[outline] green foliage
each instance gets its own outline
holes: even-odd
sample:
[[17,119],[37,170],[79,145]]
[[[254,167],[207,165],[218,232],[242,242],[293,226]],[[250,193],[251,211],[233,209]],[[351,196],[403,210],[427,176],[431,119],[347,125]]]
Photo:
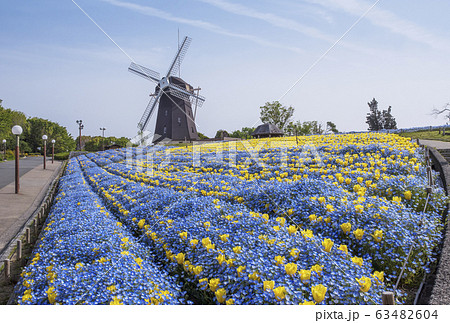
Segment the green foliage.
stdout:
[[54,155],[55,159],[56,160],[67,160],[69,158],[70,152],[62,152]]
[[20,138],[20,149],[21,153],[28,153],[39,152],[38,147],[43,147],[42,135],[46,134],[48,136],[47,147],[48,148],[47,153],[51,152],[51,140],[56,139],[55,148],[55,152],[69,151],[75,149],[75,143],[71,136],[68,134],[67,129],[54,122],[47,120],[33,117],[27,119],[24,113],[1,107],[1,99],[0,101],[0,144],[3,139],[7,139],[7,149],[14,149],[16,142],[15,137],[11,132],[11,128],[15,125],[19,125],[23,128],[23,132]]
[[199,139],[209,139],[209,137],[208,137],[202,133],[198,132]]
[[221,129],[217,131],[215,137],[217,139],[223,139],[224,137],[228,137],[230,136],[228,132],[225,130],[224,130]]
[[338,133],[339,132],[336,127],[336,126],[333,122],[329,121],[327,123],[327,127],[326,132]]
[[252,134],[255,130],[255,128],[244,127],[240,130],[237,130],[233,131],[230,135],[230,137],[237,138],[246,139],[250,139]]
[[317,121],[307,121],[303,122],[298,121],[294,122],[290,122],[286,127],[285,135],[291,135],[289,136],[298,135],[303,135],[320,134],[324,133],[324,131],[321,124]]
[[260,112],[260,118],[262,122],[267,123],[271,123],[277,126],[281,131],[285,132],[286,128],[289,124],[293,115],[294,111],[294,107],[288,107],[282,106],[279,101],[275,101],[271,103],[266,101],[265,105],[260,107],[261,111]]
[[368,104],[370,111],[367,115],[366,122],[369,126],[368,131],[378,131],[384,129],[397,129],[395,118],[394,118],[391,113],[392,108],[393,107],[389,106],[388,110],[384,110],[382,111],[378,110],[378,103],[374,97],[371,102],[368,102]]
[[127,144],[129,144],[130,139],[125,137],[116,138],[111,136],[112,137],[93,136],[95,137],[87,136],[82,136],[82,146],[84,142],[84,149],[87,151],[101,151],[105,148],[111,145],[115,144],[120,146],[121,147],[127,147]]

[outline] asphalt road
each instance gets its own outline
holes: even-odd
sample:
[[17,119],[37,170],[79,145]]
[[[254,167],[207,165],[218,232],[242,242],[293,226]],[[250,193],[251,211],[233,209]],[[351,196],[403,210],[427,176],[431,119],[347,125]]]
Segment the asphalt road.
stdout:
[[[0,189],[11,183],[15,181],[15,162],[13,159],[12,161],[0,162]],[[43,157],[27,157],[27,158],[20,159],[19,164],[20,173],[19,171],[20,176],[22,176],[37,166],[43,164]],[[49,160],[46,161],[51,163],[51,158],[49,162]]]

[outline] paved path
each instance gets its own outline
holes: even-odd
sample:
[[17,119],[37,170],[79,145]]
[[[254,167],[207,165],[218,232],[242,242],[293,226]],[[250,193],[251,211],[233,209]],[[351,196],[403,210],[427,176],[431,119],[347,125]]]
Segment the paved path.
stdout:
[[450,149],[450,142],[437,141],[433,140],[425,140],[421,139],[419,140],[420,144],[436,148],[437,149]]
[[16,235],[34,212],[40,205],[47,192],[49,186],[53,180],[57,175],[62,164],[59,160],[52,164],[51,161],[47,162],[47,170],[43,169],[41,158],[37,158],[40,162],[34,168],[30,168],[36,160],[32,159],[28,162],[29,171],[24,160],[20,161],[24,168],[25,174],[20,177],[20,193],[15,195],[14,168],[10,169],[9,165],[6,165],[0,169],[1,180],[3,184],[7,181],[8,172],[13,173],[13,180],[6,185],[0,188],[0,256],[8,244]]
[[[10,161],[0,162],[0,189],[11,183],[15,181],[15,161],[14,160]],[[40,164],[42,168],[43,158],[41,157],[30,157],[24,158],[19,160],[20,177],[33,169]],[[46,162],[50,162],[51,164],[51,160]]]

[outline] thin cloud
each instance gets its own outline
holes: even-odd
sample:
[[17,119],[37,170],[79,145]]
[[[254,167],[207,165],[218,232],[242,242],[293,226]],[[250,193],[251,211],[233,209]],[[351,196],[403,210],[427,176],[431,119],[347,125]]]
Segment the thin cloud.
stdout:
[[263,46],[285,49],[300,53],[304,52],[302,49],[290,46],[286,46],[268,41],[252,35],[232,32],[217,25],[202,20],[190,19],[176,16],[162,10],[147,6],[116,0],[100,0],[112,5],[134,11],[144,15],[155,17],[162,19],[203,29],[219,34],[242,39],[248,40]]
[[[372,24],[386,29],[395,34],[400,35],[414,42],[425,44],[435,49],[447,51],[450,51],[450,45],[449,41],[432,34],[421,27],[405,19],[403,19],[394,13],[390,11],[378,8],[374,8],[366,17]],[[358,16],[368,8],[371,4],[365,1],[345,0],[307,0],[313,3],[318,4],[326,8],[331,8],[343,11],[354,16]]]

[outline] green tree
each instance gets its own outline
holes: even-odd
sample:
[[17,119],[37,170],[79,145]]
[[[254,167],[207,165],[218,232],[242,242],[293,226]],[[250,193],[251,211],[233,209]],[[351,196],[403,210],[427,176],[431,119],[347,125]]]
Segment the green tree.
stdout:
[[[25,114],[21,112],[5,108],[2,105],[2,100],[0,100],[0,144],[4,138],[7,140],[7,149],[10,150],[14,149],[15,145],[15,137],[12,133],[11,130],[14,125],[19,125],[25,130],[27,126],[27,122]],[[26,146],[21,147],[21,151],[25,151],[22,149],[27,147]],[[21,136],[21,143],[23,140],[23,136]]]
[[202,133],[198,132],[199,139],[209,139],[209,137],[208,137]]
[[221,129],[216,132],[215,139],[223,139],[225,137],[229,137],[229,133],[225,130]]
[[247,139],[251,138],[252,133],[254,132],[255,128],[251,127],[244,127],[240,130],[236,130],[234,131],[230,134],[230,137],[236,138]]
[[283,133],[286,129],[286,127],[290,122],[294,112],[294,107],[288,107],[282,106],[279,101],[274,101],[271,103],[266,101],[265,105],[260,107],[260,118],[263,123],[271,123],[277,126]]
[[336,126],[333,122],[329,121],[327,123],[327,128],[326,132],[338,133],[339,132],[336,127]]
[[371,131],[378,131],[384,129],[396,129],[397,127],[395,119],[391,113],[392,109],[391,105],[387,110],[380,111],[378,108],[378,103],[374,97],[371,102],[368,102],[368,104],[370,111],[367,115],[366,119],[366,123],[369,125],[368,130]]

